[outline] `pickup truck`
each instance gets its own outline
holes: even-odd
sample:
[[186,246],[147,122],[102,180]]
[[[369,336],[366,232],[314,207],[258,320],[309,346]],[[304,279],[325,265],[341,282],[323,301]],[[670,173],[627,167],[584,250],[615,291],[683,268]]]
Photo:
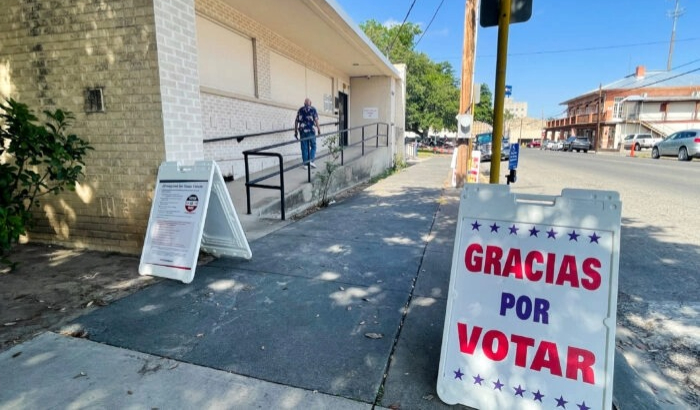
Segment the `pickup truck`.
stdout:
[[630,134],[625,137],[623,141],[623,150],[630,150],[634,146],[634,151],[639,151],[645,148],[651,149],[656,143],[662,141],[663,139],[659,137],[655,137],[651,134]]

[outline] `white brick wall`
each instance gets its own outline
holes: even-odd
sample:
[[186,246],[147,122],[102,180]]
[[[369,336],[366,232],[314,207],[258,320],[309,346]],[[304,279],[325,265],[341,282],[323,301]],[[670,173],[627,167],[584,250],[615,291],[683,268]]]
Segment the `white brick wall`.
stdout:
[[166,159],[190,164],[205,157],[202,143],[202,123],[197,58],[196,30],[194,8],[194,0],[154,0],[158,61],[162,102],[162,112],[165,137]]
[[[245,35],[255,39],[258,99],[253,99],[203,90],[202,95],[203,126],[204,140],[214,138],[254,133],[293,127],[296,111],[304,102],[299,100],[299,106],[291,106],[271,100],[270,61],[270,53],[274,51],[334,80],[334,84],[342,83],[349,84],[350,80],[337,69],[313,57],[309,51],[275,33],[273,29],[266,27],[251,19],[219,0],[196,0],[196,12],[236,30]],[[243,150],[281,142],[294,140],[292,131],[285,133],[247,139],[240,143],[233,141],[205,143],[205,158],[216,160],[225,175],[231,175],[236,179],[244,177]],[[278,150],[285,156],[285,160],[301,161],[299,144],[292,144]],[[250,164],[252,173],[276,165],[276,159],[258,159]],[[338,118],[322,114],[319,106],[322,102],[316,101],[321,123],[335,122]],[[329,132],[336,129],[335,126],[322,127],[322,132]],[[322,141],[318,140],[317,149],[319,153],[322,149]]]
[[[207,139],[226,137],[293,128],[296,110],[282,107],[203,93],[202,97],[204,133]],[[245,171],[242,152],[246,150],[287,141],[296,142],[273,150],[283,154],[285,161],[301,161],[301,154],[299,145],[294,138],[292,130],[281,133],[247,138],[240,142],[233,140],[205,143],[205,157],[217,161],[224,175],[230,175],[237,179],[244,177]],[[256,172],[269,167],[277,166],[277,159],[255,157],[249,164],[251,172]],[[336,118],[320,116],[320,124],[335,122]],[[336,125],[322,126],[322,133],[329,132],[336,130]],[[317,144],[317,152],[321,152],[323,143],[319,140]]]

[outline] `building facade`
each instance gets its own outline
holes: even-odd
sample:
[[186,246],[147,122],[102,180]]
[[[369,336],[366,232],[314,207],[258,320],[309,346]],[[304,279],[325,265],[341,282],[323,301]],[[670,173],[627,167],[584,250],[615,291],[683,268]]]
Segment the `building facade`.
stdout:
[[528,114],[528,106],[527,102],[521,102],[517,101],[507,96],[504,100],[504,112],[510,112],[510,115],[514,118],[526,118]]
[[678,130],[700,126],[700,75],[693,73],[683,73],[672,71],[648,71],[642,66],[638,66],[634,73],[614,82],[562,103],[567,106],[567,112],[564,118],[548,120],[546,126],[546,138],[555,140],[564,139],[572,135],[588,136],[593,142],[596,150],[619,150],[624,136],[633,133],[651,133],[663,137]]
[[[35,113],[58,108],[73,112],[76,118],[70,131],[89,142],[96,149],[88,154],[84,177],[74,192],[43,200],[30,240],[109,251],[139,253],[143,244],[159,165],[165,160],[191,164],[198,160],[216,160],[224,175],[240,179],[244,174],[242,150],[291,139],[295,113],[306,97],[311,98],[327,130],[379,122],[391,123],[392,144],[403,135],[404,81],[401,70],[393,67],[333,0],[118,0],[107,2],[96,0],[53,2],[5,0],[0,18],[0,98],[13,98],[30,106]],[[298,146],[290,145],[284,159],[299,160]],[[225,137],[257,134],[266,133],[265,137],[213,141]],[[272,165],[260,160],[252,164],[252,172]],[[376,117],[363,118],[362,108],[373,107]]]

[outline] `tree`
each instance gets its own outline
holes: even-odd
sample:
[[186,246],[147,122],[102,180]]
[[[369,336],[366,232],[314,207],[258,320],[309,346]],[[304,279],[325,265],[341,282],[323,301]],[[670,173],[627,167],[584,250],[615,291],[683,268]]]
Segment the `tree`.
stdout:
[[476,104],[474,116],[475,120],[487,123],[493,126],[493,121],[494,115],[492,103],[492,94],[488,86],[482,82],[480,92],[480,98],[479,103]]
[[73,190],[78,179],[83,175],[84,157],[92,147],[85,141],[72,134],[65,133],[74,117],[69,113],[59,109],[54,112],[43,111],[48,120],[43,126],[35,124],[37,119],[27,106],[9,98],[5,103],[0,102],[0,157],[6,155],[0,166],[0,262],[14,266],[4,255],[33,222],[32,208],[39,206],[39,198],[45,195],[56,194],[66,189]]
[[360,25],[364,32],[389,59],[393,63],[403,63],[407,65],[406,104],[406,129],[418,133],[427,134],[429,128],[456,130],[456,118],[459,108],[459,96],[460,90],[451,65],[447,62],[435,63],[425,54],[414,51],[414,38],[422,32],[418,25],[410,23],[388,27],[381,24],[374,20],[369,20]]

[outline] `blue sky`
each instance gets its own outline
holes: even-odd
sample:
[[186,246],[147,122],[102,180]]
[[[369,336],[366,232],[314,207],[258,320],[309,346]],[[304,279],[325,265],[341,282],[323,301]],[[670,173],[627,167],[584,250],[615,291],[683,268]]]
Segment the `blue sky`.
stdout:
[[[565,107],[559,103],[614,81],[634,72],[636,66],[643,65],[648,70],[666,70],[673,23],[673,19],[669,16],[675,7],[675,0],[533,0],[533,12],[530,21],[510,25],[507,70],[507,84],[512,86],[514,100],[528,102],[528,116],[549,118],[561,115]],[[416,49],[427,54],[435,61],[446,61],[452,64],[458,79],[461,72],[461,61],[465,0],[445,0],[438,11],[441,0],[416,0],[407,21],[417,23],[425,30],[437,9],[437,14]],[[700,68],[700,0],[678,0],[684,13],[677,21],[671,68],[680,73]],[[401,24],[414,0],[335,0],[357,24],[372,18],[386,24]],[[486,83],[493,93],[495,82],[497,39],[497,27],[478,28],[475,83]]]

